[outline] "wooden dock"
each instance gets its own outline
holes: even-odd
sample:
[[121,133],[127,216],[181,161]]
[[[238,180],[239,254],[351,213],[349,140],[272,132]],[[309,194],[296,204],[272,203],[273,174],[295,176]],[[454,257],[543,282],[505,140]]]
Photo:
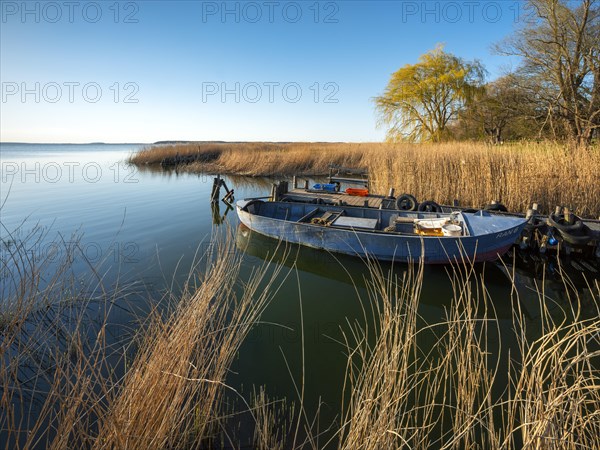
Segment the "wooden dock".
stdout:
[[365,197],[350,195],[343,192],[332,192],[316,191],[308,189],[293,188],[280,196],[281,201],[290,201],[310,203],[319,201],[323,203],[346,206],[392,209],[394,208],[394,199],[390,199],[379,195],[370,195]]

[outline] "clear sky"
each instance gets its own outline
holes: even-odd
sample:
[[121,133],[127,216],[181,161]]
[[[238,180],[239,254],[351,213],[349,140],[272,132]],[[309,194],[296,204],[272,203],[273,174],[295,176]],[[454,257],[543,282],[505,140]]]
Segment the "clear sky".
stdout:
[[2,0],[0,71],[2,94],[0,109],[0,141],[38,142],[150,142],[161,140],[373,141],[382,140],[386,131],[378,127],[372,98],[383,92],[391,73],[406,64],[417,62],[418,56],[443,42],[447,51],[469,60],[477,58],[484,63],[492,80],[515,61],[492,53],[491,46],[511,33],[522,17],[520,1],[259,1],[255,2],[189,1],[86,1],[27,2]]

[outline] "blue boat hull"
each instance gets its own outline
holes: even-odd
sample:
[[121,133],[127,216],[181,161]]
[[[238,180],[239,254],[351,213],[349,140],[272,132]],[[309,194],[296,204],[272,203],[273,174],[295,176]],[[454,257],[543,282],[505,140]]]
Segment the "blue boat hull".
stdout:
[[514,219],[514,227],[505,227],[485,235],[452,237],[414,236],[399,235],[381,232],[365,231],[354,229],[344,229],[294,221],[285,218],[301,215],[304,210],[294,211],[294,207],[306,210],[306,206],[282,202],[280,218],[254,214],[246,209],[244,202],[239,202],[236,208],[240,221],[251,230],[273,238],[331,252],[363,257],[367,256],[384,261],[406,262],[423,260],[424,264],[445,264],[465,260],[478,262],[495,260],[509,250],[519,236],[525,225],[526,221]]

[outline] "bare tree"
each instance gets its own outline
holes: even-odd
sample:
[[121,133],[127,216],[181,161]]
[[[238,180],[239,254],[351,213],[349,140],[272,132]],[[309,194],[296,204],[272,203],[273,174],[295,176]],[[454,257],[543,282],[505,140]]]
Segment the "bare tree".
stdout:
[[525,23],[513,36],[497,47],[502,54],[520,56],[523,60],[520,72],[529,77],[537,86],[537,94],[539,105],[546,110],[546,119],[543,124],[553,130],[555,135],[563,134],[568,138],[579,144],[586,145],[590,143],[600,126],[600,0],[528,0],[526,6],[528,14]]
[[499,144],[507,140],[539,138],[541,133],[549,129],[543,124],[546,117],[546,109],[539,107],[539,98],[536,87],[532,86],[528,78],[518,73],[510,73],[488,83],[467,103],[466,107],[460,114],[459,119],[454,126],[454,134],[461,139],[486,139],[493,144]]

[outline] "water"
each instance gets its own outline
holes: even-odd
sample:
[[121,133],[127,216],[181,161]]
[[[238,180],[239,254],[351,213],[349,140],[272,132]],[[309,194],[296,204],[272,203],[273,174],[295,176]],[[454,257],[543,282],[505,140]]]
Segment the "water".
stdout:
[[[2,144],[1,210],[3,255],[33,230],[44,230],[44,237],[33,250],[40,259],[58,250],[52,244],[58,236],[67,241],[76,238],[79,253],[73,264],[75,276],[85,276],[91,263],[102,272],[102,284],[108,289],[131,283],[138,287],[136,301],[156,301],[166,289],[180,286],[185,280],[197,256],[205,251],[215,230],[230,227],[244,256],[241,277],[246,277],[276,251],[277,243],[238,227],[236,214],[221,203],[218,212],[211,208],[209,198],[213,178],[211,174],[201,175],[134,168],[126,163],[127,157],[142,145],[58,145]],[[339,422],[342,384],[346,369],[346,358],[342,332],[353,321],[364,322],[368,271],[360,260],[347,257],[333,257],[323,252],[293,247],[289,258],[275,260],[291,272],[262,318],[262,322],[253,329],[234,364],[228,383],[246,395],[256,386],[267,385],[269,396],[298,401],[294,383],[300,383],[302,347],[305,353],[306,408],[311,415],[321,403],[320,418],[324,428],[331,422]],[[569,307],[569,299],[561,284],[554,283],[546,268],[536,270],[531,261],[520,261],[515,272],[519,295],[530,333],[534,336],[539,324],[538,296],[535,292],[536,277],[547,276],[546,295],[558,314]],[[419,312],[424,322],[433,323],[444,319],[452,297],[452,287],[446,268],[426,266],[423,290]],[[501,265],[488,264],[485,268],[477,268],[478,276],[484,276],[501,327],[507,337],[512,326],[511,286]],[[227,184],[235,189],[236,199],[266,195],[270,181],[226,178]],[[113,340],[126,339],[132,323],[131,310],[123,307],[112,319]],[[581,280],[575,279],[575,288],[584,296],[589,295]],[[400,266],[392,269],[400,276],[408,267]],[[509,348],[514,344],[508,336],[502,347]]]

